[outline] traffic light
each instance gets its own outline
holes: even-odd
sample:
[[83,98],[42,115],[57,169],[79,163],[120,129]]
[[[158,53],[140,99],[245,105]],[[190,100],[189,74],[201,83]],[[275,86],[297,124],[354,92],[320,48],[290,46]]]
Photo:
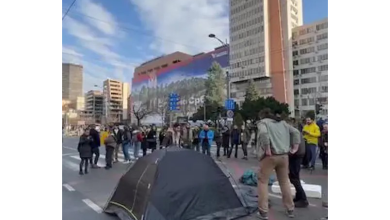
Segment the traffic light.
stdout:
[[180,106],[179,104],[180,100],[180,96],[179,95],[175,93],[171,93],[170,95],[169,93],[169,109],[172,111],[180,110]]
[[317,115],[320,114],[320,111],[323,110],[323,106],[321,104],[317,103],[315,106],[315,110]]

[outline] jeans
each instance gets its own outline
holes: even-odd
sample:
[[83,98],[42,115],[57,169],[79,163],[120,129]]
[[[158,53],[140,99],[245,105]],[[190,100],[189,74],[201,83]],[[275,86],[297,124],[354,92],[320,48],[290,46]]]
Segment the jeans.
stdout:
[[125,161],[130,161],[129,151],[130,143],[123,143],[122,145],[122,149],[124,156]]
[[210,151],[210,147],[211,147],[208,142],[202,142],[202,152],[203,154],[207,154],[209,156],[211,155]]
[[289,158],[289,177],[290,181],[294,186],[296,190],[296,194],[295,197],[296,201],[307,201],[307,198],[304,190],[301,184],[300,177],[300,173],[301,165],[303,157],[301,157],[294,155],[290,155]]
[[133,145],[134,149],[133,153],[134,151],[134,156],[137,160],[139,157],[139,151],[141,147],[141,142],[134,142]]
[[310,159],[310,165],[311,167],[315,167],[315,165],[317,154],[317,145],[313,144],[308,144],[308,147],[310,151],[311,156]]
[[260,161],[260,167],[258,177],[258,207],[260,211],[267,213],[269,208],[268,203],[268,191],[269,185],[268,187],[269,180],[271,173],[275,170],[282,194],[282,200],[284,205],[287,210],[294,210],[294,206],[293,199],[291,194],[290,183],[288,175],[289,171],[289,166],[288,155],[276,155],[274,156],[267,156]]
[[115,158],[115,161],[118,161],[118,156],[119,150],[122,146],[122,144],[120,143],[118,143],[115,148],[113,157]]

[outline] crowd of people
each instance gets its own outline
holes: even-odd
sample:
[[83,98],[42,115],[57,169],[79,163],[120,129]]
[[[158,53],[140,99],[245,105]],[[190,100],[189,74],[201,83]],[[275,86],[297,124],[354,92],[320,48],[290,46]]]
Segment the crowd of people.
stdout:
[[[313,117],[309,116],[304,120],[304,124],[298,124],[293,120],[283,119],[280,112],[272,112],[267,108],[260,113],[261,120],[256,122],[255,145],[257,152],[257,158],[260,162],[258,181],[259,206],[258,219],[268,219],[268,183],[271,173],[275,170],[282,194],[283,201],[288,217],[294,217],[294,207],[307,207],[309,203],[301,184],[300,173],[301,168],[314,170],[319,149],[323,169],[328,169],[328,126],[326,122],[316,123]],[[237,158],[240,144],[244,157],[241,159],[248,160],[248,146],[251,141],[253,127],[248,125],[240,127],[234,125],[231,130],[228,126],[219,126],[219,128],[211,128],[206,124],[199,126],[193,126],[189,124],[179,124],[163,127],[158,133],[156,126],[129,127],[125,126],[121,129],[117,126],[106,128],[100,132],[99,127],[91,126],[85,129],[80,137],[78,148],[81,160],[79,175],[87,174],[89,164],[94,168],[99,168],[97,165],[100,153],[99,147],[104,145],[106,153],[106,164],[105,169],[111,169],[114,163],[118,162],[118,154],[121,150],[124,155],[124,163],[130,163],[138,158],[141,149],[144,157],[149,149],[153,150],[171,147],[181,147],[211,155],[210,150],[214,141],[217,149],[216,157],[224,156],[229,159],[234,151],[234,157]],[[294,185],[296,192],[294,199],[291,194],[290,183]],[[131,147],[134,157],[130,157],[129,151]]]

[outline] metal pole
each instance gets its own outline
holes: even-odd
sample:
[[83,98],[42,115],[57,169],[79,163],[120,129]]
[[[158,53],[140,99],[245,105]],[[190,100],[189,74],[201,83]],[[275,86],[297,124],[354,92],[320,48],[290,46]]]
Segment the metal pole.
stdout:
[[230,77],[228,69],[226,72],[226,77],[227,85],[226,90],[227,88],[227,98],[230,99]]
[[204,122],[206,122],[206,104],[205,100],[203,105],[204,113]]

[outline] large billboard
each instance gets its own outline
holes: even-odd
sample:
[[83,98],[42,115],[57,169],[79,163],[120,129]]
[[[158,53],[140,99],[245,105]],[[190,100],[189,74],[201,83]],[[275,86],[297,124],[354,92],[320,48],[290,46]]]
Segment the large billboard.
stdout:
[[180,95],[181,99],[180,105],[181,107],[180,113],[187,116],[191,116],[203,103],[205,91],[205,83],[207,79],[207,72],[213,62],[218,62],[225,70],[229,65],[229,47],[223,47],[210,52],[196,56],[191,59],[168,67],[159,71],[151,72],[133,79],[132,84],[132,90],[131,94],[132,98],[132,103],[137,109],[137,106],[144,105],[150,111],[156,112],[148,116],[148,117],[145,121],[147,123],[156,123],[161,122],[161,117],[158,113],[168,99],[169,93],[176,93]]

